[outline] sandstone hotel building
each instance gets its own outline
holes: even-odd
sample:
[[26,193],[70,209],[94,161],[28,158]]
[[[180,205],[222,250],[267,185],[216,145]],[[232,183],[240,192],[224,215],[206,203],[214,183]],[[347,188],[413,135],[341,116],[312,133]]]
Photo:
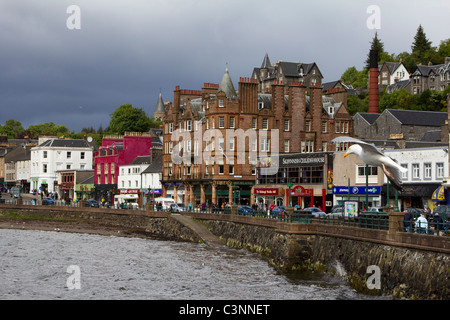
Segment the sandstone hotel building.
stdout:
[[[232,203],[251,205],[256,202],[275,202],[280,205],[296,204],[300,202],[301,207],[309,206],[318,199],[323,203],[327,199],[330,171],[332,176],[332,161],[329,156],[335,147],[326,143],[339,135],[353,135],[352,119],[346,108],[346,94],[343,88],[324,93],[319,81],[312,81],[306,87],[303,74],[288,78],[276,77],[277,66],[268,66],[266,57],[261,68],[270,67],[272,72],[265,73],[265,79],[261,79],[259,70],[249,78],[240,78],[236,91],[227,68],[220,83],[204,83],[202,90],[184,90],[176,86],[173,101],[165,104],[163,117],[163,156],[162,197],[172,196],[176,201],[194,205]],[[277,162],[287,157],[301,160],[284,161],[275,172],[265,175],[260,173],[278,154]],[[244,140],[226,134],[239,129],[257,134],[247,136]],[[301,161],[302,158],[325,159],[318,161]],[[175,133],[184,137],[175,139]],[[204,136],[196,135],[200,129]],[[266,79],[269,73],[274,79]],[[161,101],[158,110],[162,111]],[[288,186],[292,187],[290,195]]]

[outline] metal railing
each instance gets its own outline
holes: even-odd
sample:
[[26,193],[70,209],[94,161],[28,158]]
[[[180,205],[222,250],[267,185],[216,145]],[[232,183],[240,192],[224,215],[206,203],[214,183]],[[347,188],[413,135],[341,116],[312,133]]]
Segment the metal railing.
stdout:
[[[345,217],[341,215],[327,214],[317,215],[301,210],[289,214],[284,211],[278,212],[273,212],[259,208],[255,210],[247,206],[238,206],[237,215],[265,219],[274,219],[282,222],[291,223],[315,223],[331,225],[363,228],[379,230],[389,230],[389,215],[384,212],[362,212],[356,217]],[[426,224],[419,221],[411,220],[413,221],[402,221],[402,231],[412,233],[431,235],[437,235],[450,236],[450,220],[446,220],[442,222],[434,222],[430,220]],[[155,203],[151,211],[163,211],[173,213],[191,212],[218,215],[232,213],[232,209],[229,205],[224,207],[218,206],[190,206],[182,207],[181,211],[168,208],[158,207]],[[21,199],[22,205],[40,205],[56,207],[80,207],[80,202],[76,201],[66,202],[63,200],[55,200],[50,203],[48,201],[36,199]],[[97,208],[147,210],[146,205],[142,206],[129,206],[121,207],[120,205],[110,206],[105,206],[99,203]],[[0,199],[0,204],[16,205],[19,200],[15,198],[9,199]],[[88,204],[83,207],[93,207]]]

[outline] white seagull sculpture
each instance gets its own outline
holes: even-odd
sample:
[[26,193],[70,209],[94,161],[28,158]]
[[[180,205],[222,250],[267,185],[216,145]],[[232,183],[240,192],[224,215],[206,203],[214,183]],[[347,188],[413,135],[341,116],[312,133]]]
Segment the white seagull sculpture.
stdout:
[[354,143],[347,150],[343,157],[346,157],[350,154],[355,154],[366,164],[373,166],[381,167],[388,179],[397,190],[402,191],[402,173],[407,172],[406,168],[400,166],[395,160],[390,157],[385,155],[373,145],[351,137],[346,136],[342,136],[334,139],[329,142],[330,144],[343,143]]

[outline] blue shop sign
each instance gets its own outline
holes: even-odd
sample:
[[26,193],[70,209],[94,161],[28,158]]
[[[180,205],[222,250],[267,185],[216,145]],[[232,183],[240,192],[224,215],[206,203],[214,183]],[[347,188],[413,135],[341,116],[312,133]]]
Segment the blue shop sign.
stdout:
[[[333,186],[333,194],[342,195],[348,195],[349,193],[349,187],[347,186]],[[365,195],[366,193],[366,187],[350,186],[350,194],[355,195]],[[381,194],[381,187],[379,186],[369,186],[368,189],[368,194],[373,195],[377,195]]]

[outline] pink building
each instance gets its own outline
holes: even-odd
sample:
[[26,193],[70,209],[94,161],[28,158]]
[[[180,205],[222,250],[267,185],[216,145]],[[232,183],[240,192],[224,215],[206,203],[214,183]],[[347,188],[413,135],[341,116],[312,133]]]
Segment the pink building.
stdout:
[[152,137],[151,133],[127,132],[123,135],[105,135],[100,146],[99,151],[94,154],[94,172],[95,194],[95,198],[100,201],[104,199],[112,204],[117,190],[117,184],[120,167],[121,166],[130,164],[137,156],[146,156],[150,155],[150,150],[152,146]]

